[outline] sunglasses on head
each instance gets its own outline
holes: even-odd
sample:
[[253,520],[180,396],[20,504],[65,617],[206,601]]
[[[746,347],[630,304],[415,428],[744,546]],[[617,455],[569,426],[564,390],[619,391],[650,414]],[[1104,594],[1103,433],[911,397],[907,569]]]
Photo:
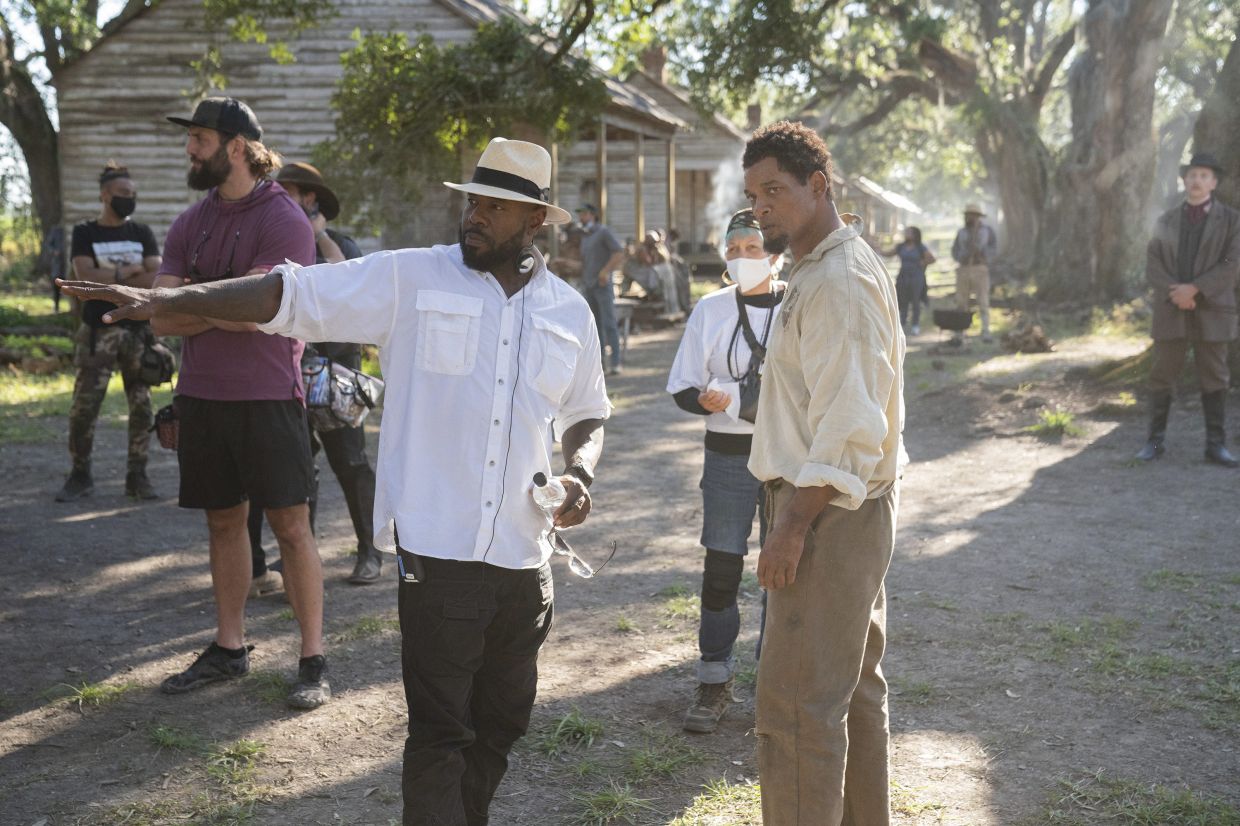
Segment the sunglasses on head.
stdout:
[[239,228],[234,235],[228,259],[227,267],[222,275],[203,275],[197,268],[199,257],[206,243],[211,237],[210,231],[204,229],[202,236],[193,253],[189,269],[189,275],[195,282],[207,282],[230,279],[234,277],[233,262],[241,230]]

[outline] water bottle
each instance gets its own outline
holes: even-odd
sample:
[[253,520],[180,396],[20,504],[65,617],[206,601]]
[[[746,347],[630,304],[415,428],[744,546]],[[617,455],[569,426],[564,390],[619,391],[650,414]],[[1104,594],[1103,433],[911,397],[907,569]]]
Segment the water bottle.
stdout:
[[533,475],[533,486],[531,490],[531,494],[536,504],[549,514],[554,514],[564,502],[566,498],[566,490],[560,480],[554,477],[549,479],[544,473],[540,472]]

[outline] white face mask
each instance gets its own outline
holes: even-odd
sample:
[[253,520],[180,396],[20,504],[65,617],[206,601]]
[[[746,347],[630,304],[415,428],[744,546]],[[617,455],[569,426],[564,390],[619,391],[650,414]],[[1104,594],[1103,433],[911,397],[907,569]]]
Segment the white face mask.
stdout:
[[742,293],[746,293],[759,286],[762,282],[771,277],[772,272],[769,258],[754,259],[741,257],[726,261],[729,277],[735,282]]

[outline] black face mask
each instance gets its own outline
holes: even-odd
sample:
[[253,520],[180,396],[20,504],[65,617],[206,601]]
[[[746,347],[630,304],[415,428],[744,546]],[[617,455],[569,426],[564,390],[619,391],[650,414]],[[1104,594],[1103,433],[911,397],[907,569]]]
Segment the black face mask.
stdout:
[[131,197],[113,196],[110,200],[109,204],[113,212],[118,216],[122,218],[126,218],[133,214],[136,208],[137,201],[136,197]]

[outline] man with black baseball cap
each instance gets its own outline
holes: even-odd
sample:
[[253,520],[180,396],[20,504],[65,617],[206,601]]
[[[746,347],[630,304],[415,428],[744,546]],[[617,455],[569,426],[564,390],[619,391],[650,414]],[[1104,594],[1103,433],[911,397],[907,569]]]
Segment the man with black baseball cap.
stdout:
[[[180,506],[206,510],[217,615],[216,638],[185,671],[163,681],[164,693],[181,694],[214,682],[244,676],[249,670],[243,613],[251,584],[251,561],[246,525],[251,502],[263,507],[281,549],[285,581],[301,634],[300,672],[287,701],[295,708],[315,708],[330,699],[322,641],[322,570],[307,512],[314,478],[300,367],[304,344],[295,338],[261,333],[255,324],[190,313],[170,312],[151,322],[156,334],[183,336],[182,363],[174,403],[179,419]],[[156,288],[179,288],[264,273],[288,261],[310,266],[315,260],[314,233],[303,210],[270,175],[280,166],[280,157],[261,143],[262,129],[249,106],[233,98],[209,98],[198,104],[191,118],[167,118],[187,129],[188,185],[207,194],[177,218],[169,230]]]

